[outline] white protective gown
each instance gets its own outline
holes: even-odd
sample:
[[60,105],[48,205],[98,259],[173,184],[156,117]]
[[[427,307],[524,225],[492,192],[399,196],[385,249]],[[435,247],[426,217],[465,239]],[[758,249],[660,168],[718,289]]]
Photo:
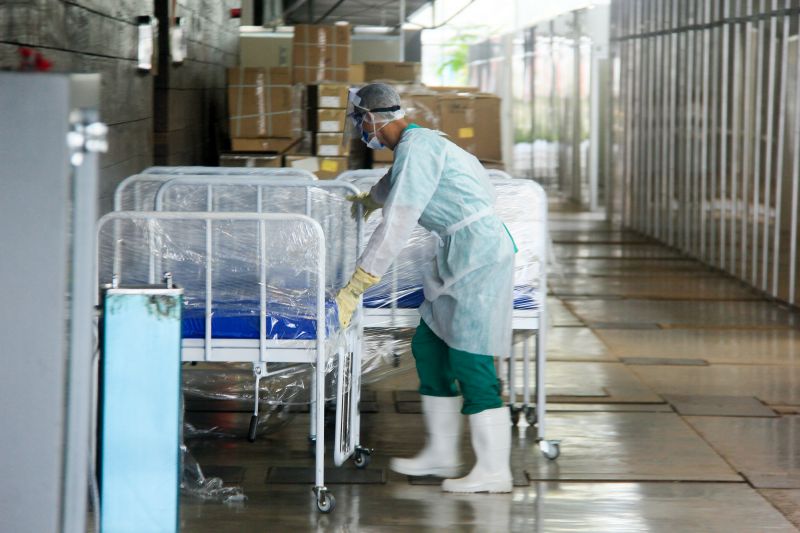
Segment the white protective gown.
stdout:
[[435,131],[414,127],[405,130],[395,150],[392,171],[373,187],[371,194],[376,201],[383,203],[383,220],[375,230],[357,265],[375,276],[383,276],[405,245],[417,223],[437,236],[439,245],[424,277],[423,285],[425,300],[420,308],[422,318],[436,334],[452,348],[472,353],[495,356],[508,354],[510,348],[514,274],[514,244],[500,218],[494,214],[495,192],[483,167],[477,159]]

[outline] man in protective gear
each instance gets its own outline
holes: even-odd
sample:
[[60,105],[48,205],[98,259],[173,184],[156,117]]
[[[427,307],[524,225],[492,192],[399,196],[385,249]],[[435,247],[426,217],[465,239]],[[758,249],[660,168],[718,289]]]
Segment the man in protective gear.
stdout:
[[411,342],[420,384],[427,441],[422,451],[413,458],[393,459],[390,466],[395,472],[416,476],[431,475],[454,479],[461,467],[459,444],[462,424],[460,414],[468,415],[477,462],[467,476],[442,482],[444,492],[510,492],[513,484],[510,469],[511,428],[509,412],[503,403],[493,357],[507,353],[511,345],[511,324],[513,308],[514,243],[503,223],[494,211],[495,193],[485,170],[476,158],[448,140],[444,134],[406,122],[397,91],[387,84],[373,83],[351,93],[350,121],[365,143],[374,149],[387,147],[395,152],[391,170],[368,192],[350,198],[364,207],[365,216],[380,207],[384,216],[362,254],[349,284],[336,295],[341,326],[347,327],[363,292],[378,282],[406,244],[417,223],[435,235],[439,241],[435,256],[423,278],[424,301],[420,307],[421,321]]

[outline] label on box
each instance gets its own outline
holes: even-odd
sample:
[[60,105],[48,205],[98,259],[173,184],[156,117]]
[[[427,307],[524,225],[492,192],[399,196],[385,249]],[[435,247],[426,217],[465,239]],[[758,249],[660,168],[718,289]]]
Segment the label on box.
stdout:
[[322,171],[331,172],[337,172],[339,167],[338,161],[327,159],[322,161],[320,168]]
[[328,120],[326,121],[321,121],[319,125],[319,132],[338,132],[340,129],[340,122],[337,120]]
[[326,108],[339,108],[343,107],[341,104],[341,99],[337,96],[321,96],[319,99],[319,106]]
[[339,156],[339,146],[333,145],[320,145],[318,148],[318,155],[323,156]]
[[471,127],[462,127],[464,128],[459,128],[458,133],[458,137],[461,138],[470,138],[474,137],[474,129]]

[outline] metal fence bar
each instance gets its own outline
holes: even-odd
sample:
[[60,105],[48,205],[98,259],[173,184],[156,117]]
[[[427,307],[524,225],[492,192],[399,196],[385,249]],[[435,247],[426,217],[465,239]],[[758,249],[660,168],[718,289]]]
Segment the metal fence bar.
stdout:
[[[763,228],[761,258],[761,281],[758,286],[764,291],[768,291],[768,264],[770,215],[772,211],[770,206],[773,177],[772,167],[774,117],[775,109],[775,92],[777,33],[777,17],[773,12],[769,24],[769,44],[768,48],[767,101],[766,107],[767,117],[765,136],[764,187]],[[778,0],[771,0],[771,8],[774,13],[778,8]]]

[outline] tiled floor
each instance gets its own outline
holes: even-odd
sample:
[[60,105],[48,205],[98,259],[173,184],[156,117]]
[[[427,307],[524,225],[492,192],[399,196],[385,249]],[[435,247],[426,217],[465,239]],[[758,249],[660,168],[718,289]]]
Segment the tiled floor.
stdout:
[[[551,409],[545,421],[548,438],[561,440],[562,455],[555,463],[543,458],[536,447],[534,427],[513,429],[512,467],[527,486],[516,487],[511,495],[444,495],[436,485],[415,485],[386,468],[391,455],[412,455],[422,443],[421,415],[397,413],[392,391],[414,389],[417,381],[406,355],[400,369],[369,386],[377,392],[378,412],[363,415],[363,441],[376,449],[370,469],[385,469],[386,483],[330,485],[338,500],[335,512],[324,516],[316,510],[308,485],[273,485],[265,482],[269,466],[311,466],[306,447],[307,415],[301,414],[288,426],[251,444],[240,440],[195,440],[188,444],[201,465],[237,465],[244,468],[241,485],[248,497],[246,503],[231,505],[182,497],[182,531],[427,531],[456,530],[496,532],[785,532],[800,524],[800,415],[800,400],[800,315],[757,298],[747,288],[639,235],[611,227],[595,216],[555,211],[550,219],[557,261],[551,280],[547,378]],[[681,416],[667,400],[677,394],[702,415],[704,402],[715,416]],[[466,437],[462,446],[468,461],[473,457]],[[742,405],[751,416],[735,416]]]

